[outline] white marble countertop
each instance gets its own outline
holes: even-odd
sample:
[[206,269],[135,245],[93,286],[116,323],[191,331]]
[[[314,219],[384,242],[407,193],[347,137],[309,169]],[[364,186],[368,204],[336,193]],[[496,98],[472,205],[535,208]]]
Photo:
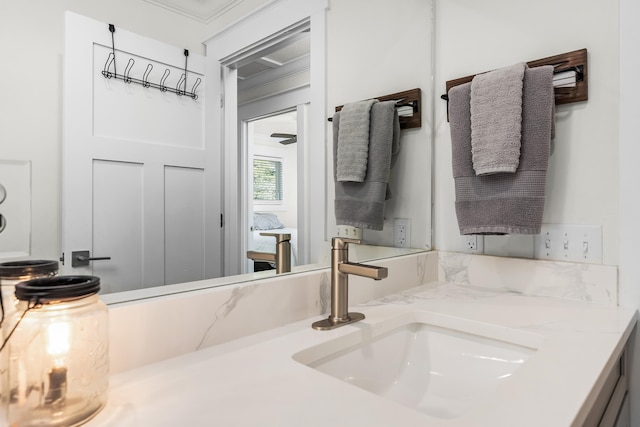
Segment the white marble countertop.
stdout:
[[[359,306],[358,310],[367,316],[364,321],[329,331],[314,331],[310,325],[317,317],[161,362],[113,375],[110,379],[109,402],[102,412],[85,425],[89,427],[168,426],[251,426],[270,427],[346,425],[353,426],[505,426],[571,427],[590,406],[594,388],[599,388],[603,371],[614,364],[631,332],[636,318],[635,310],[584,302],[523,295],[441,283],[432,283]],[[537,337],[538,349],[511,377],[496,389],[490,402],[458,418],[448,419],[431,417],[331,377],[299,363],[291,357],[297,352],[356,331],[375,327],[387,319],[413,311],[428,312],[431,316],[463,319],[468,324],[493,325],[516,334],[523,333]]]

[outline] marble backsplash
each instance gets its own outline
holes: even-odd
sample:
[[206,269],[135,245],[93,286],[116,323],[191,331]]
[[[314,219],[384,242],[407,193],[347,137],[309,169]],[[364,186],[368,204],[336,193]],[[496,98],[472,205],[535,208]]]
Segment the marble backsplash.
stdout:
[[441,281],[537,296],[545,296],[613,305],[617,305],[617,266],[566,262],[547,261],[455,253],[439,252],[438,280]]
[[[132,302],[109,305],[110,317],[110,345],[111,373],[117,373],[276,328],[297,321],[328,314],[330,301],[330,269],[318,270],[230,285],[213,287]],[[353,306],[400,292],[426,283],[438,281],[491,289],[497,292],[509,292],[586,301],[613,305],[617,304],[617,267],[588,264],[530,260],[432,251],[374,261],[370,264],[388,267],[389,275],[385,280],[377,281],[350,275],[349,305]]]

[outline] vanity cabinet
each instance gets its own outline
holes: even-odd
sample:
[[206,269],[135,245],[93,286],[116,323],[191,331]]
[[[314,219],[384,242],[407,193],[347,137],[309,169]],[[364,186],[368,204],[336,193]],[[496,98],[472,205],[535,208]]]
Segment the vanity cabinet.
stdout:
[[618,419],[616,423],[615,427],[631,427],[631,421],[630,406],[628,393],[624,399],[620,414],[618,415]]
[[628,373],[627,351],[624,350],[613,366],[606,375],[604,383],[597,396],[593,405],[590,409],[586,419],[582,426],[585,427],[629,427],[628,404],[626,397],[628,388]]

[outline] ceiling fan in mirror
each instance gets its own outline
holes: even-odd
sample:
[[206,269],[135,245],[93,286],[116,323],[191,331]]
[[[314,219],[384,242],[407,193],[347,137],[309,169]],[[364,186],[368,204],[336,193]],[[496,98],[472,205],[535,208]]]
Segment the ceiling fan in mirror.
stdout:
[[278,141],[280,144],[287,145],[298,142],[297,141],[297,135],[293,134],[283,133],[272,133],[270,136],[273,138],[281,139],[282,140]]

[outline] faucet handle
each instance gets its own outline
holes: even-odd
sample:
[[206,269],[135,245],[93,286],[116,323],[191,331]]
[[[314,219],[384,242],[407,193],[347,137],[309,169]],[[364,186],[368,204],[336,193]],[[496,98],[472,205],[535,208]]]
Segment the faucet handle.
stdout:
[[291,234],[289,233],[260,233],[261,236],[274,237],[276,238],[276,243],[279,243],[292,240],[291,239]]
[[347,245],[350,243],[359,244],[363,243],[361,239],[346,238],[340,237],[333,237],[332,240],[332,249],[335,250],[343,250],[347,249]]

